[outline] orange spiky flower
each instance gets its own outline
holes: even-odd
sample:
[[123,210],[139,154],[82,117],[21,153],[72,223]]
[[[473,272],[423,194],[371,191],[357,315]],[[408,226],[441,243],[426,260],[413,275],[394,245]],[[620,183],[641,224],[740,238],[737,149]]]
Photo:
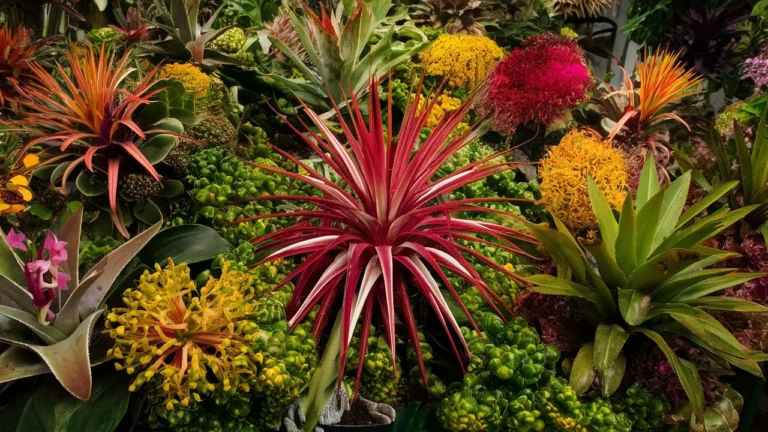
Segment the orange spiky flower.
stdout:
[[660,112],[667,106],[689,96],[702,92],[694,88],[703,82],[704,78],[687,69],[679,60],[680,52],[672,52],[665,48],[651,55],[645,50],[645,61],[638,64],[637,73],[640,86],[637,90],[625,69],[621,68],[624,73],[623,90],[611,92],[604,98],[610,98],[620,95],[626,96],[628,101],[623,115],[610,132],[609,139],[612,139],[624,126],[640,135],[643,128],[665,120],[676,120],[689,128],[686,122],[675,114],[667,112]]
[[16,30],[6,27],[0,28],[0,105],[3,105],[6,98],[14,93],[14,82],[22,81],[29,76],[31,65],[34,61],[35,54],[40,45],[36,43],[32,43],[32,34],[30,30],[20,25]]
[[[135,141],[157,131],[143,131],[132,118],[137,109],[150,102],[151,98],[163,89],[153,89],[156,68],[148,72],[144,78],[129,90],[123,82],[136,71],[129,65],[130,59],[127,53],[118,60],[102,46],[98,54],[91,48],[81,57],[73,49],[66,54],[71,68],[70,74],[58,63],[55,73],[63,79],[58,79],[39,64],[30,63],[30,81],[24,86],[13,83],[19,95],[13,99],[19,106],[18,114],[22,119],[6,123],[25,131],[32,138],[22,150],[22,154],[35,145],[59,145],[59,151],[65,154],[56,157],[70,156],[75,158],[61,176],[62,191],[66,192],[67,179],[74,170],[84,163],[87,169],[92,172],[98,170],[107,174],[107,191],[113,221],[123,236],[130,237],[119,213],[117,202],[118,175],[121,162],[133,161],[156,180],[160,182],[160,176],[151,163],[136,145]],[[167,130],[161,133],[174,134]]]

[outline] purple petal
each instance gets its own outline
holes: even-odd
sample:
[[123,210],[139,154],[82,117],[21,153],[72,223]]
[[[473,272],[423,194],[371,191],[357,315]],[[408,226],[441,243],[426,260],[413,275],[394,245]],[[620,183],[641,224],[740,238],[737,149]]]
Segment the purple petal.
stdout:
[[67,283],[67,282],[71,280],[71,276],[67,274],[62,272],[58,272],[58,278],[57,276],[58,284],[58,289],[61,290],[68,290]]
[[25,243],[27,239],[24,233],[17,231],[12,227],[6,237],[8,244],[13,248],[24,251],[28,251],[27,247]]

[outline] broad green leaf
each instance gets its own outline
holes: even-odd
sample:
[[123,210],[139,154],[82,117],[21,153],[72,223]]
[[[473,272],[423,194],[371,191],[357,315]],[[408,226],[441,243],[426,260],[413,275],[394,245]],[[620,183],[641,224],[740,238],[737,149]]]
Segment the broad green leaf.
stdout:
[[154,124],[155,129],[161,130],[165,130],[173,132],[181,135],[184,131],[184,127],[182,123],[179,119],[175,118],[167,118],[159,121]]
[[634,271],[637,266],[637,222],[636,215],[632,200],[631,194],[627,194],[621,212],[619,222],[619,229],[616,244],[616,260],[619,267],[621,268],[625,275],[629,275]]
[[704,241],[711,238],[735,223],[743,219],[757,207],[755,206],[748,206],[736,210],[730,211],[724,208],[717,212],[692,224],[688,227],[676,232],[671,236],[661,245],[656,249],[659,250],[670,248],[692,248],[699,245]]
[[594,344],[594,360],[595,366],[598,372],[602,373],[614,362],[621,352],[629,336],[629,334],[621,327],[617,325],[605,324],[601,324],[597,327]]
[[156,195],[163,198],[173,198],[179,196],[184,190],[184,186],[182,182],[178,180],[168,179],[163,182],[163,190]]
[[731,311],[749,313],[768,313],[768,307],[762,305],[754,302],[735,298],[715,296],[706,296],[684,302],[693,307],[705,310],[714,310]]
[[616,240],[619,228],[613,213],[611,206],[592,178],[588,175],[587,179],[588,191],[592,208],[599,224],[601,236],[606,245],[607,250],[612,258],[616,259]]
[[133,204],[132,209],[133,215],[139,220],[147,224],[155,224],[161,221],[163,217],[160,208],[155,203],[150,200],[147,201]]
[[569,383],[576,393],[576,394],[581,395],[585,393],[593,383],[596,373],[594,362],[594,349],[592,343],[587,343],[582,346],[573,362],[569,380]]
[[604,397],[609,397],[614,394],[621,384],[625,373],[627,360],[625,354],[620,354],[611,364],[610,366],[600,373],[600,384],[601,392]]
[[680,290],[672,299],[672,301],[683,302],[696,299],[746,282],[767,275],[768,273],[734,273],[715,277],[700,281],[690,287]]
[[77,409],[70,418],[67,425],[67,432],[97,431],[102,432],[114,432],[127,411],[131,394],[130,392],[125,391],[130,382],[130,377],[124,374],[115,374],[113,370],[95,376],[93,394],[88,400],[79,403]]
[[662,244],[665,239],[673,232],[679,220],[687,198],[691,177],[690,170],[671,183],[665,191],[665,193],[661,208],[661,217],[658,229],[654,237],[653,249]]
[[629,288],[638,290],[644,292],[650,292],[664,282],[697,261],[698,261],[701,255],[698,251],[690,249],[670,249],[649,259],[640,266],[630,275],[628,284]]
[[37,388],[25,407],[19,422],[17,431],[54,432],[66,432],[68,423],[70,418],[77,408],[78,404],[78,400],[69,396],[66,391],[53,380],[46,380]]
[[169,116],[169,107],[167,103],[162,101],[155,101],[147,104],[141,112],[140,119],[141,123],[144,127],[144,130],[148,130],[150,126]]
[[569,274],[569,270],[573,272],[575,279],[581,283],[586,283],[586,271],[582,253],[578,245],[563,233],[539,225],[526,222],[525,224],[544,247],[553,259],[559,275],[566,278]]
[[[93,313],[96,309],[100,308],[105,295],[120,273],[125,267],[149,241],[161,227],[162,222],[159,222],[134,237],[107,255],[94,266],[94,268],[103,268],[103,272],[83,294],[79,304],[73,304],[72,307],[78,306],[80,318],[83,319],[87,316]],[[71,298],[65,305],[62,312],[70,305]],[[83,279],[87,279],[90,272]],[[96,272],[92,268],[91,272]]]
[[678,334],[688,339],[700,348],[726,361],[732,365],[753,375],[759,377],[763,377],[762,371],[756,360],[752,358],[742,358],[730,355],[722,351],[716,349],[684,327],[680,325],[676,326],[668,326],[670,332]]
[[42,220],[46,221],[50,221],[53,216],[53,211],[47,206],[41,203],[32,203],[26,211]]
[[598,241],[591,244],[582,243],[582,245],[592,256],[597,264],[600,275],[606,284],[614,288],[620,287],[624,289],[627,285],[627,278],[617,264],[614,257],[609,252],[605,242]]
[[33,332],[47,344],[53,344],[66,338],[66,335],[57,329],[51,326],[41,324],[38,319],[38,316],[16,308],[0,305],[0,314],[21,324]]
[[172,135],[166,134],[158,134],[146,140],[140,149],[142,153],[151,164],[157,164],[163,160],[178,142],[178,138]]
[[50,369],[44,360],[32,351],[16,346],[10,346],[0,354],[0,383],[5,383],[28,377],[50,373]]
[[90,178],[91,177],[87,171],[83,170],[77,175],[75,183],[79,192],[88,197],[98,196],[107,192],[107,184],[99,180],[94,177]]
[[544,294],[551,295],[557,295],[582,298],[594,304],[600,314],[605,315],[601,299],[597,293],[589,288],[571,281],[549,275],[539,274],[528,277],[528,280],[535,285],[529,288],[530,290]]
[[13,281],[7,278],[4,274],[0,273],[0,291],[2,294],[0,298],[3,302],[11,303],[11,306],[18,305],[23,310],[32,314],[37,314],[38,312],[34,305],[31,294],[24,288],[18,285]]
[[219,235],[217,231],[207,226],[192,224],[185,224],[172,227],[162,230],[139,253],[140,260],[148,265],[152,266],[156,263],[161,263],[171,258],[174,262],[192,264],[213,259],[220,254],[226,252],[234,248],[229,242]]
[[669,346],[662,336],[654,331],[642,328],[635,328],[630,331],[643,334],[656,343],[662,351],[676,373],[693,407],[695,413],[699,416],[703,416],[705,399],[702,386],[696,368],[690,362],[679,358]]
[[623,318],[629,325],[634,326],[640,325],[643,322],[651,308],[651,297],[639,291],[630,289],[619,289],[618,292],[619,310]]
[[342,312],[337,317],[319,364],[308,384],[308,389],[301,399],[301,407],[305,414],[306,421],[304,425],[304,432],[312,432],[320,418],[320,414],[324,411],[336,389],[339,378],[340,369]]
[[[753,141],[753,146],[751,154],[752,182],[752,186],[756,189],[768,183],[768,142],[766,142],[766,125],[768,122],[768,106],[762,113],[755,137]],[[747,203],[752,205],[752,202]]]
[[640,177],[636,197],[636,206],[638,211],[640,211],[650,199],[660,191],[659,179],[655,161],[652,152],[645,162]]
[[700,282],[705,282],[711,278],[731,273],[737,270],[729,268],[716,268],[696,271],[680,276],[676,275],[658,285],[656,289],[651,293],[655,301],[662,302],[669,301],[681,291]]
[[655,234],[658,230],[659,224],[661,217],[661,206],[665,195],[665,191],[660,191],[651,197],[642,208],[637,213],[638,224],[637,229],[637,259],[639,264],[645,263],[652,251]]
[[661,304],[655,303],[652,310],[647,317],[650,320],[661,316],[666,315],[679,323],[698,337],[714,348],[730,355],[741,358],[746,358],[747,356],[738,340],[718,321],[707,313],[685,304],[681,303],[673,303]]
[[[53,187],[61,178],[66,170],[72,162],[70,161],[66,161],[56,165],[55,169],[51,172],[50,182]],[[71,180],[71,177],[68,178]]]
[[680,228],[722,197],[738,185],[739,181],[731,181],[719,186],[711,192],[690,207],[681,217],[678,222],[677,227]]

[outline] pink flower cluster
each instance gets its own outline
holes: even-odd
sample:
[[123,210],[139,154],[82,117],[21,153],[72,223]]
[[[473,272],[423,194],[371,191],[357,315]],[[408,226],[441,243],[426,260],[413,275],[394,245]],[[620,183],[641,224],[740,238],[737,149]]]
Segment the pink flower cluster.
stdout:
[[66,248],[67,242],[59,241],[56,236],[50,233],[47,236],[41,249],[37,250],[24,234],[12,229],[7,236],[7,242],[11,247],[29,254],[29,258],[24,267],[25,284],[32,295],[35,307],[40,311],[39,319],[42,324],[48,324],[56,315],[50,310],[50,306],[55,298],[57,291],[68,289],[67,284],[71,278],[59,268],[69,258]]
[[515,49],[494,69],[489,78],[487,94],[479,107],[479,111],[492,115],[495,130],[506,135],[512,135],[518,126],[531,123],[546,125],[559,118],[568,110],[573,108],[587,97],[587,89],[589,85],[589,73],[584,63],[583,52],[573,40],[555,34],[548,33],[530,37],[522,48]]
[[757,56],[746,60],[742,68],[742,77],[748,78],[754,81],[757,88],[761,88],[768,87],[768,49],[764,48],[761,53]]

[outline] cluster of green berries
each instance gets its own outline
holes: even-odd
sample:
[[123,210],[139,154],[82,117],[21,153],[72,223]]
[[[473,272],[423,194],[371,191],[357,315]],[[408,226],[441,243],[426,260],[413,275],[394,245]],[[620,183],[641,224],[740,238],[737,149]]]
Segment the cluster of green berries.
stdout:
[[[290,224],[289,218],[261,219],[225,226],[240,219],[278,212],[276,208],[278,202],[269,200],[233,204],[232,201],[267,195],[280,195],[291,194],[289,188],[291,183],[284,177],[250,165],[222,148],[207,148],[193,155],[190,159],[188,166],[189,173],[187,180],[191,187],[190,194],[194,199],[197,210],[197,219],[215,227],[229,241],[236,244],[241,240],[248,240],[275,231],[281,224]],[[273,164],[270,160],[256,160],[264,165]]]
[[237,142],[237,130],[226,116],[222,114],[213,114],[205,117],[185,131],[188,136],[204,143],[209,147],[216,147],[233,148]]
[[236,54],[243,48],[246,42],[246,36],[244,31],[238,27],[233,27],[225,32],[210,43],[213,49],[229,54]]
[[431,363],[433,359],[433,353],[431,345],[426,341],[424,333],[418,330],[417,335],[420,349],[426,372],[427,382],[426,384],[419,365],[417,353],[411,344],[408,344],[407,357],[410,363],[414,365],[410,371],[410,377],[413,382],[416,382],[428,391],[429,395],[434,398],[442,397],[446,393],[447,389],[445,384],[441,379],[431,372]]
[[148,424],[151,429],[161,429],[174,432],[259,432],[264,431],[250,422],[247,418],[251,412],[252,402],[252,394],[239,392],[225,398],[207,400],[203,403],[193,404],[187,408],[181,408],[171,411],[164,408],[161,404],[149,411]]
[[391,85],[392,98],[392,105],[400,110],[404,111],[408,105],[410,93],[410,85],[402,80],[394,78],[389,81],[381,85],[379,89],[380,97],[382,100],[387,101]]
[[[396,366],[392,361],[392,353],[384,338],[376,334],[376,328],[371,325],[365,354],[363,358],[363,368],[360,383],[359,394],[364,398],[378,402],[393,404],[397,398],[398,381],[395,374],[395,365],[400,375],[401,367],[398,361]],[[346,367],[347,375],[344,380],[345,385],[349,394],[353,394],[358,367],[360,363],[360,345],[359,330],[353,338],[347,353]]]
[[612,402],[614,411],[622,413],[632,422],[632,430],[637,431],[648,431],[657,430],[664,425],[663,417],[670,407],[666,403],[643,388],[637,382],[627,389],[625,396]]

